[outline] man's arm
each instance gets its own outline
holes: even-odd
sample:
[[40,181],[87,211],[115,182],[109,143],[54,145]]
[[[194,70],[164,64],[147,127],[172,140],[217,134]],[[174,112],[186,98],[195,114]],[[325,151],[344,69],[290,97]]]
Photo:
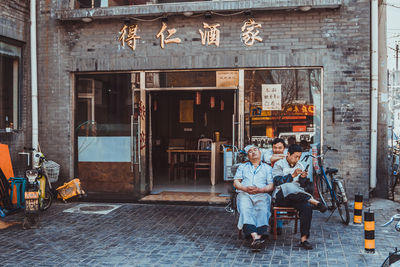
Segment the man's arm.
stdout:
[[247,191],[247,187],[242,185],[241,183],[242,179],[235,179],[233,184],[236,189],[239,190],[246,192]]
[[274,185],[277,186],[281,185],[285,183],[291,182],[293,181],[293,177],[292,174],[289,174],[285,175],[283,171],[282,161],[278,161],[274,166],[272,171],[273,181]]
[[262,188],[259,188],[259,193],[265,193],[272,192],[274,189],[274,184],[272,183],[270,184],[269,184]]
[[291,174],[289,174],[285,176],[279,176],[279,175],[274,177],[274,184],[275,186],[279,186],[285,183],[292,182],[293,180],[293,178]]

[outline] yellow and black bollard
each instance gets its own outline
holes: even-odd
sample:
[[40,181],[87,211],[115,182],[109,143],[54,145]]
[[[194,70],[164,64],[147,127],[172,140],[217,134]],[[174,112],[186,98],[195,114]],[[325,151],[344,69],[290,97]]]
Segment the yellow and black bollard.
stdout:
[[369,253],[374,253],[375,251],[375,228],[374,213],[369,211],[365,211],[367,212],[364,212],[364,221],[365,241],[365,251]]
[[354,211],[354,216],[353,223],[356,224],[361,224],[362,222],[362,218],[363,200],[363,195],[357,194],[356,196],[355,194]]

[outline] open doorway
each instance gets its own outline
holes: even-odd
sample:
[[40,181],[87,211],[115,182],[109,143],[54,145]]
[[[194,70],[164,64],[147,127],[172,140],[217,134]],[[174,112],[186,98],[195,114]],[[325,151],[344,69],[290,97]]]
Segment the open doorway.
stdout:
[[[164,191],[187,192],[204,192],[220,194],[227,193],[227,185],[223,178],[223,154],[221,146],[232,142],[232,118],[235,107],[235,90],[204,90],[200,91],[190,90],[169,90],[167,91],[154,91],[150,93],[151,127],[153,186],[152,194],[157,194]],[[211,163],[211,153],[215,154],[213,170],[211,166],[197,169],[196,162],[203,161]],[[200,139],[210,139],[214,148],[211,152],[211,145],[199,143]],[[216,180],[211,182],[212,170]]]

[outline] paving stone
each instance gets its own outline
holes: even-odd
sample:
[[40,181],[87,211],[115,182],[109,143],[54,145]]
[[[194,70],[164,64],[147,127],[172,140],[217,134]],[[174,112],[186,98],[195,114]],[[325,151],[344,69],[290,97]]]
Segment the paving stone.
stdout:
[[[8,245],[2,248],[2,255],[7,255],[7,259],[2,261],[2,266],[26,266],[30,265],[51,266],[57,265],[66,266],[245,266],[379,266],[392,249],[396,232],[393,228],[384,228],[380,226],[388,217],[387,211],[381,210],[376,211],[377,254],[364,254],[363,227],[342,225],[338,220],[325,221],[326,215],[315,212],[313,216],[311,236],[310,242],[314,245],[314,250],[306,251],[299,247],[299,235],[292,234],[290,224],[284,226],[284,234],[275,241],[271,238],[266,241],[266,246],[260,253],[253,253],[249,248],[249,241],[237,239],[236,218],[230,214],[226,213],[223,207],[209,207],[137,204],[121,204],[121,207],[106,215],[97,215],[73,213],[64,213],[63,210],[73,207],[76,203],[63,204],[56,203],[41,216],[41,228],[32,230],[22,230],[19,225],[0,231],[0,243]],[[7,216],[4,220],[22,220],[23,212]]]

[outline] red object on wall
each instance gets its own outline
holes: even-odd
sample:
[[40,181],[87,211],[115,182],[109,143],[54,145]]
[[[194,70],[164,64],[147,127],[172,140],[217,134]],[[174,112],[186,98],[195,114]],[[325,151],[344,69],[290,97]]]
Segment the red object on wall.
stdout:
[[305,132],[306,130],[306,125],[297,125],[293,126],[293,132]]
[[201,92],[196,92],[196,100],[195,101],[196,105],[200,105],[201,103]]
[[224,111],[224,102],[222,99],[220,102],[220,110],[223,111]]
[[215,106],[215,98],[216,97],[212,96],[210,98],[210,108],[214,108]]

